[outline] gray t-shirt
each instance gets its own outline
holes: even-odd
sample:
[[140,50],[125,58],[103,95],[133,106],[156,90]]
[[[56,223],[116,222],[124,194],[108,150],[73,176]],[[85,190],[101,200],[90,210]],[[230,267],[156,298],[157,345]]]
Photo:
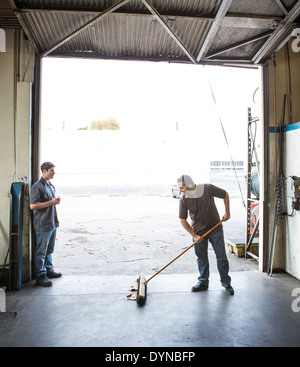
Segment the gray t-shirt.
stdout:
[[[36,232],[45,232],[53,230],[59,226],[55,204],[46,208],[33,210],[33,222],[34,228]],[[51,182],[47,183],[42,176],[41,179],[32,185],[30,193],[30,204],[33,204],[45,202],[52,200],[55,196],[55,189]]]
[[[196,185],[196,191],[187,191],[186,195],[182,195],[179,202],[179,219],[187,219],[189,214],[191,221],[191,227],[195,233],[201,236],[209,230],[220,221],[220,217],[217,209],[215,204],[214,197],[224,199],[226,195],[226,191],[222,189],[211,184],[205,184],[201,185]],[[210,234],[214,234],[222,228],[222,225],[220,225]]]

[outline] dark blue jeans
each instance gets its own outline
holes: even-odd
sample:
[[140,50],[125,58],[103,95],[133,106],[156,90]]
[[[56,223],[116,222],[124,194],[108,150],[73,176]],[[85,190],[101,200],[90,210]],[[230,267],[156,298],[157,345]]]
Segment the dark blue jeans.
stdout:
[[34,263],[35,273],[37,277],[42,275],[47,274],[47,271],[51,271],[52,267],[52,254],[54,250],[55,241],[56,237],[56,229],[50,231],[44,232],[36,232],[36,246],[34,254]]
[[209,272],[208,249],[208,241],[212,244],[217,260],[217,267],[219,272],[221,284],[224,286],[231,285],[231,279],[229,275],[229,263],[226,255],[223,228],[217,232],[204,238],[200,243],[196,243],[194,246],[195,253],[197,257],[197,261],[199,273],[198,281],[203,284],[208,286],[210,272]]

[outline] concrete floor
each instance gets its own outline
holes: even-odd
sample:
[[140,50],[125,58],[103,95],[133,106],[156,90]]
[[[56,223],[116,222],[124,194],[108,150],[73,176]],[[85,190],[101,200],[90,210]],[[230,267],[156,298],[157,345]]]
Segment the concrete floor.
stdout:
[[[147,278],[167,263],[192,242],[180,226],[178,218],[178,200],[167,196],[125,196],[96,196],[64,197],[59,208],[60,226],[54,257],[55,270],[63,272],[63,278],[53,280],[52,288],[34,287],[34,281],[23,285],[22,290],[6,293],[6,313],[0,313],[0,346],[61,347],[151,347],[262,346],[300,346],[300,313],[292,309],[293,304],[300,308],[300,299],[292,296],[293,289],[300,298],[300,282],[287,274],[274,274],[272,278],[258,271],[257,262],[228,253],[234,296],[227,295],[220,284],[213,250],[209,249],[211,275],[209,291],[192,294],[190,290],[197,280],[197,270],[194,250],[190,251],[148,283],[147,303],[142,307],[127,299],[130,286],[136,285],[136,279],[141,272],[145,273]],[[238,191],[228,182],[231,199],[232,219],[224,224],[225,236],[232,241],[244,238],[245,212],[241,205]],[[222,216],[222,202],[219,210]]]
[[7,312],[0,314],[0,346],[45,347],[219,347],[259,347],[300,346],[300,313],[292,312],[292,303],[295,299],[292,295],[292,290],[298,287],[300,292],[300,282],[287,275],[277,273],[271,277],[257,271],[231,272],[235,293],[234,297],[227,295],[219,283],[217,272],[211,274],[210,287],[207,292],[193,293],[189,291],[194,282],[196,274],[182,275],[175,274],[159,275],[149,282],[147,301],[143,307],[139,307],[136,302],[127,300],[128,288],[136,282],[132,276],[64,276],[60,279],[55,279],[53,287],[46,289],[27,284],[22,290],[7,293]]

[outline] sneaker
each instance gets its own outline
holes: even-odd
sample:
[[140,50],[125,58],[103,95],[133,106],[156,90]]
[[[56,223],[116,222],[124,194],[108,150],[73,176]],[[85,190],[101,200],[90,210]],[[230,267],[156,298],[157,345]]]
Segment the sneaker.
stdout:
[[203,284],[203,283],[200,282],[198,283],[192,287],[191,291],[194,292],[204,291],[208,289],[208,285]]
[[62,275],[62,273],[58,273],[53,270],[49,271],[47,271],[47,276],[50,278],[60,278]]
[[47,274],[46,276],[45,274],[37,278],[36,283],[35,285],[39,286],[48,287],[52,286],[52,283],[47,276]]
[[226,285],[228,286],[224,286],[226,293],[230,295],[234,295],[234,290],[231,285]]

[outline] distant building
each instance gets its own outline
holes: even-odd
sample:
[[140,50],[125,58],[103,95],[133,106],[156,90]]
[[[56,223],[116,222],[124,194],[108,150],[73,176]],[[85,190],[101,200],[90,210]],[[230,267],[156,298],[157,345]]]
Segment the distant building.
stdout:
[[214,160],[216,161],[210,161],[210,172],[212,173],[216,173],[232,171],[236,170],[237,171],[243,171],[244,169],[244,162],[242,161],[218,161]]

